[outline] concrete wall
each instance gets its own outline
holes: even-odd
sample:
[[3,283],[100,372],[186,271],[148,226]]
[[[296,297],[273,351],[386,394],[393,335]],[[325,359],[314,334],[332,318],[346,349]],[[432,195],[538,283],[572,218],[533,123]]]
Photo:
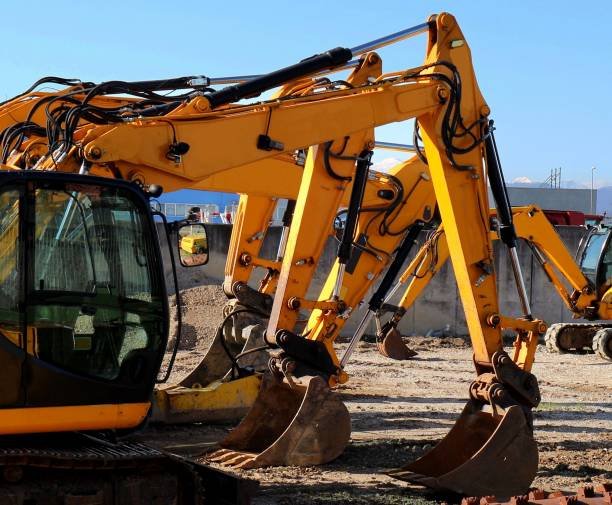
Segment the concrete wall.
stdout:
[[[510,201],[513,206],[537,205],[543,209],[560,210],[570,210],[579,211],[585,213],[591,213],[591,189],[569,189],[518,187],[508,187],[508,193]],[[593,194],[593,209],[597,209],[596,202],[596,191]],[[493,202],[492,195],[489,202]]]
[[[452,268],[449,261],[435,277],[403,319],[400,328],[405,335],[417,334],[422,335],[432,330],[442,330],[446,328],[450,333],[461,335],[467,333],[465,320]],[[571,321],[571,313],[567,310],[526,245],[521,243],[519,247],[519,256],[532,306],[533,313],[549,323]],[[183,289],[214,279],[221,283],[224,275],[224,267],[231,231],[231,225],[207,225],[211,254],[210,263],[202,267],[186,268],[179,266],[179,283]],[[495,243],[496,269],[501,309],[502,313],[509,315],[520,315],[520,307],[510,265],[501,244]],[[336,242],[331,237],[328,242],[309,291],[309,296],[316,296],[335,258]],[[557,230],[569,250],[574,254],[585,231],[581,227],[559,226]],[[275,256],[281,228],[272,228],[264,241],[262,252],[263,257],[271,258]],[[344,333],[352,332],[365,308],[355,311],[345,327]],[[252,284],[256,287],[257,277]],[[376,332],[372,326],[370,333]],[[420,243],[426,238],[423,234]]]

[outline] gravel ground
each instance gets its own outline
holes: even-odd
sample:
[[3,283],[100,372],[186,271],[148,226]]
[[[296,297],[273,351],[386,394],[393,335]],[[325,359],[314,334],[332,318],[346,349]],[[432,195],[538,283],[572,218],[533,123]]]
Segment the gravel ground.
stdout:
[[[372,344],[362,343],[347,368],[351,380],[338,389],[351,413],[352,423],[351,442],[341,457],[327,465],[306,468],[284,467],[242,471],[241,475],[259,480],[262,485],[254,505],[351,504],[401,504],[457,502],[457,497],[439,495],[387,476],[382,472],[414,460],[444,436],[449,430],[465,402],[468,385],[474,374],[469,345],[461,338],[436,338],[412,337],[408,342],[420,354],[411,361],[395,362],[379,355]],[[537,353],[534,372],[538,378],[542,394],[542,403],[535,412],[535,431],[540,453],[540,468],[533,486],[548,489],[575,489],[578,485],[612,480],[612,364],[591,355],[551,355],[541,346]],[[225,299],[219,286],[204,286],[187,290],[183,296],[186,335],[173,374],[180,375],[197,362],[206,350]],[[156,428],[149,433],[150,441],[179,453],[194,455],[206,450],[230,430],[231,426],[198,426]]]

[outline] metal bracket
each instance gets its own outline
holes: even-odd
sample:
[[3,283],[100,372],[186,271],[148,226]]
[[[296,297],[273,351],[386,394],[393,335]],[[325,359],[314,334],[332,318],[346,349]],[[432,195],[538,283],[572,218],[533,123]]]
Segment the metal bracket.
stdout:
[[494,373],[489,372],[480,374],[470,385],[470,396],[475,400],[490,404],[495,412],[499,408],[503,409],[519,403],[525,407],[532,408],[537,406],[541,399],[537,378],[532,374],[523,370],[517,366],[507,353],[502,350],[494,354],[492,360]]
[[532,374],[518,367],[506,352],[500,351],[494,354],[492,360],[493,366],[497,379],[514,393],[520,397],[521,402],[526,404],[531,407],[535,407],[540,403],[541,399],[537,378]]
[[268,294],[262,293],[252,288],[245,283],[241,282],[236,282],[232,287],[232,293],[241,305],[254,309],[267,315],[270,314],[273,303],[273,298]]

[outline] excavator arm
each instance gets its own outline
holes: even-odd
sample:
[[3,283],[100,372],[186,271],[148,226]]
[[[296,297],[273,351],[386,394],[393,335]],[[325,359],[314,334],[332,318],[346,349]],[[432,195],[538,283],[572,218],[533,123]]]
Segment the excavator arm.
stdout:
[[[299,150],[308,149],[270,314],[266,340],[279,351],[270,361],[271,373],[251,413],[222,444],[225,449],[215,457],[222,462],[245,467],[280,464],[312,464],[328,461],[341,454],[351,432],[346,408],[330,387],[346,381],[349,353],[339,360],[333,347],[334,332],[326,313],[343,314],[347,306],[342,289],[347,270],[350,275],[357,230],[367,235],[367,222],[361,221],[376,127],[393,122],[415,119],[422,137],[433,190],[442,219],[472,341],[477,376],[470,388],[470,401],[450,434],[424,458],[392,474],[417,483],[477,495],[524,493],[537,470],[537,451],[533,439],[530,412],[540,399],[536,379],[529,373],[542,323],[531,316],[518,263],[514,269],[525,316],[513,319],[499,314],[488,216],[487,175],[493,187],[502,226],[502,237],[512,259],[516,259],[516,237],[489,120],[489,111],[476,84],[469,48],[453,16],[445,13],[435,16],[413,33],[427,31],[429,39],[424,65],[384,75],[379,72],[380,59],[375,52],[364,55],[346,84],[317,87],[304,82],[305,76],[347,64],[351,57],[365,52],[362,48],[336,49],[281,70],[222,90],[198,92],[181,100],[167,101],[119,118],[116,112],[105,111],[104,122],[80,124],[85,114],[97,117],[103,113],[91,105],[93,91],[46,128],[50,155],[36,164],[41,169],[110,175],[139,183],[145,189],[159,183],[167,188],[195,187],[232,170],[241,170],[246,188],[253,168]],[[328,299],[307,305],[316,312],[309,333],[300,334],[296,326],[304,295],[339,205],[348,200],[347,224],[339,249],[334,282],[323,295]],[[365,239],[388,249],[405,255],[425,214],[403,215],[397,236],[382,233]],[[279,99],[241,105],[240,101],[283,83],[290,92]],[[514,359],[502,351],[501,324],[518,330]],[[397,198],[398,188],[389,179],[386,192],[377,194],[382,207]],[[435,205],[419,192],[420,208]],[[383,262],[376,260],[372,267],[382,272]],[[421,175],[409,170],[415,184]],[[348,349],[353,349],[360,335],[355,336]]]
[[[529,372],[538,336],[544,329],[542,322],[532,319],[528,305],[524,318],[514,319],[499,315],[492,260],[485,176],[481,148],[445,145],[444,117],[433,112],[416,117],[423,132],[426,154],[437,200],[444,224],[452,227],[454,239],[448,243],[457,276],[463,284],[461,294],[470,328],[479,376],[470,389],[472,398],[455,428],[441,444],[422,460],[393,473],[397,477],[438,487],[466,490],[479,494],[500,488],[499,475],[505,475],[504,492],[525,487],[537,468],[537,453],[531,433],[529,411],[539,400],[537,382]],[[317,370],[332,382],[341,381],[345,361],[335,361],[332,352],[320,353],[321,346],[305,345],[288,328],[295,326],[303,283],[295,282],[310,263],[308,250],[316,257],[320,244],[309,229],[330,220],[331,208],[337,208],[338,202],[325,207],[319,197],[324,190],[329,191],[332,179],[318,151],[312,151],[300,191],[289,237],[289,245],[284,259],[268,329],[268,337],[283,349],[275,362],[278,372],[294,390],[299,389],[299,377]],[[290,439],[291,427],[304,421],[301,414],[316,401],[334,413],[336,422],[340,419],[339,410],[311,379],[307,379],[302,387],[301,405],[290,422],[279,422],[275,429],[285,430],[283,436],[262,452],[259,436],[264,405],[268,412],[278,412],[275,419],[288,416],[269,398],[282,396],[284,389],[277,383],[268,388],[275,393],[262,396],[249,415],[223,444],[228,448],[215,456],[216,460],[245,467],[265,465],[293,445],[296,452],[295,441]],[[433,36],[431,50],[440,50],[431,61],[452,59],[445,51],[459,49],[458,61],[470,61],[464,42],[452,19],[443,17],[435,21],[441,30]],[[461,108],[465,120],[483,127],[478,137],[485,142],[493,142],[481,118],[488,112],[471,78],[471,69],[461,68],[459,72],[470,97],[468,112]],[[342,301],[341,288],[347,266],[339,255],[336,279],[326,305],[318,308],[337,312]],[[501,338],[502,320],[504,325],[518,331],[514,361],[502,351]],[[488,145],[487,162],[496,170],[499,204],[508,215],[508,204],[502,200],[504,186],[494,148]],[[484,470],[483,463],[499,451],[507,453],[505,469]],[[516,236],[511,232],[513,222],[505,220],[506,236],[511,256],[515,251]],[[358,170],[367,155],[355,148],[348,149]],[[467,435],[476,425],[485,436],[476,443]],[[470,477],[485,473],[473,487],[464,487]],[[307,341],[324,344],[325,336],[317,341],[307,332]],[[495,412],[492,417],[481,409],[487,405]],[[519,270],[517,274],[518,287],[524,291]],[[305,438],[311,441],[314,435],[310,430]],[[454,447],[465,447],[460,456]],[[345,174],[335,169],[336,176]],[[469,238],[462,230],[470,230]]]
[[[518,237],[524,240],[532,250],[536,259],[546,274],[551,283],[568,309],[578,318],[609,320],[610,306],[605,300],[597,300],[597,291],[578,266],[543,211],[535,206],[513,208],[513,217]],[[389,303],[385,310],[393,309],[394,313],[389,324],[385,327],[386,331],[395,328],[409,307],[411,307],[431,280],[443,266],[449,257],[449,250],[443,226],[440,226],[426,241],[406,268],[385,301]],[[390,304],[392,296],[396,294],[401,286],[405,286],[403,294],[395,305]],[[497,231],[493,230],[491,236],[493,240],[499,239]],[[490,219],[496,219],[496,212],[493,208],[490,213]],[[569,292],[566,285],[572,286]]]

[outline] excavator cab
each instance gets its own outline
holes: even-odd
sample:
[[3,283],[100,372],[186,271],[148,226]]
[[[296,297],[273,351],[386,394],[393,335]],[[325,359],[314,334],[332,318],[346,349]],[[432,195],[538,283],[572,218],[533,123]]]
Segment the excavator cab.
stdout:
[[587,278],[596,286],[598,290],[605,290],[611,287],[612,283],[612,229],[604,226],[598,226],[590,229],[588,235],[584,238],[579,247],[578,254],[578,258],[581,269]]
[[151,394],[166,346],[168,331],[168,311],[161,257],[154,223],[145,193],[135,185],[121,181],[71,174],[11,171],[0,173],[0,363],[3,370],[3,380],[0,389],[0,424],[2,434],[80,430],[132,428],[142,423],[149,410]]

